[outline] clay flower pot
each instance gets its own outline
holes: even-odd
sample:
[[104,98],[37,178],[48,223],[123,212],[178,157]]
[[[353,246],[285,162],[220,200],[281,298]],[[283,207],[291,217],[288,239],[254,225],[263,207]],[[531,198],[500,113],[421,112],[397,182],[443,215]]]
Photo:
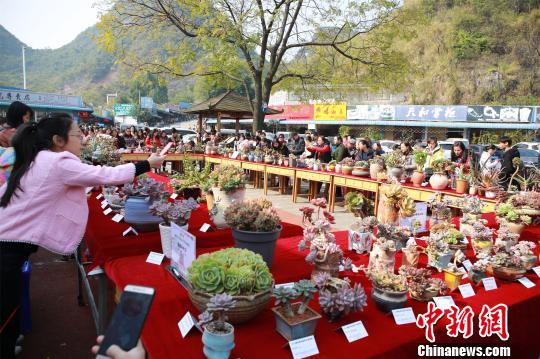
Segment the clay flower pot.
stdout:
[[430,184],[433,189],[438,190],[446,189],[448,186],[448,182],[449,182],[448,178],[445,174],[441,173],[434,173],[431,177],[429,181]]
[[526,269],[522,268],[506,267],[495,267],[494,265],[493,270],[493,276],[500,279],[508,281],[515,281],[520,278],[524,276],[526,272]]
[[388,313],[395,309],[403,308],[407,303],[407,290],[401,291],[392,291],[380,288],[374,285],[372,289],[371,296],[377,307],[384,312]]
[[418,171],[414,171],[412,177],[411,176],[411,181],[415,187],[420,187],[423,182],[425,178],[425,173],[423,172]]
[[468,181],[459,179],[456,182],[456,192],[462,194],[463,194],[467,193],[468,187]]
[[460,285],[462,278],[464,274],[462,273],[455,273],[451,271],[444,269],[444,279],[450,291],[454,290]]
[[395,264],[396,250],[384,250],[378,245],[374,243],[372,250],[370,254],[368,267],[373,270],[380,271],[386,271],[393,272]]

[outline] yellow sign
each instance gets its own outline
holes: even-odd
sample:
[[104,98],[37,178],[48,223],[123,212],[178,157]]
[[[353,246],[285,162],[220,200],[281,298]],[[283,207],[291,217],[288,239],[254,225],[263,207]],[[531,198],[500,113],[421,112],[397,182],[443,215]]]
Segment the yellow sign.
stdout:
[[342,103],[330,104],[314,104],[314,120],[345,120],[347,111],[346,107],[346,103]]

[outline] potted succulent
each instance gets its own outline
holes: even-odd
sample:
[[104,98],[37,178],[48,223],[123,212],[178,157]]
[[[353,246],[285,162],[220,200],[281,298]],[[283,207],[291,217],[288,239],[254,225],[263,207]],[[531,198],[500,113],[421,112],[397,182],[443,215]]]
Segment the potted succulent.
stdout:
[[[299,209],[303,214],[303,221],[306,226],[304,230],[304,235],[298,246],[300,251],[310,248],[305,260],[315,266],[312,272],[312,278],[320,272],[326,272],[337,278],[340,264],[347,269],[351,269],[351,261],[344,258],[342,248],[336,243],[335,236],[330,232],[332,223],[334,223],[334,218],[330,213],[325,210],[326,206],[326,199],[321,198],[311,200],[311,204],[316,207],[303,207]],[[317,210],[317,219],[312,218],[316,208]],[[321,219],[321,210],[323,215]]]
[[121,155],[116,146],[116,139],[111,136],[104,134],[99,134],[94,137],[89,139],[86,143],[81,152],[81,158],[82,158],[91,162],[95,165],[101,165],[114,166],[121,163]]
[[448,245],[450,250],[455,252],[456,250],[466,251],[467,247],[467,243],[465,241],[464,243],[465,237],[465,235],[461,232],[455,228],[451,227],[449,227],[447,231],[444,239],[445,241]]
[[430,198],[427,202],[427,206],[431,209],[430,226],[441,223],[449,223],[451,219],[452,214],[449,206],[452,204],[452,201],[439,192],[435,192]]
[[403,275],[407,281],[407,285],[411,298],[420,301],[429,301],[438,295],[443,295],[447,289],[445,282],[439,279],[431,277],[431,271],[425,268],[418,268],[402,266],[399,270],[399,274]]
[[[275,303],[276,307],[272,308],[276,322],[276,329],[283,337],[289,341],[309,336],[314,334],[317,323],[321,316],[307,305],[313,298],[314,294],[317,290],[314,284],[309,280],[301,280],[293,285],[295,287],[282,287],[274,288],[273,295],[276,299]],[[302,296],[302,302],[291,303],[290,302]]]
[[336,160],[332,160],[328,163],[327,170],[330,172],[335,172],[336,167],[337,163],[337,161]]
[[382,237],[388,240],[394,241],[396,249],[398,251],[405,247],[410,238],[412,234],[411,230],[406,227],[402,227],[389,224],[379,223],[376,228],[377,230],[377,236],[378,238]]
[[479,177],[480,183],[479,187],[484,194],[486,198],[492,199],[497,197],[501,190],[499,182],[500,178],[501,171],[496,169],[487,169],[480,172]]
[[520,258],[512,253],[508,253],[503,251],[499,251],[492,256],[490,260],[492,267],[492,272],[494,277],[504,280],[511,281],[515,281],[525,275],[526,271],[522,264]]
[[469,195],[465,195],[454,203],[460,207],[462,212],[462,216],[460,219],[460,230],[464,235],[469,236],[472,230],[472,225],[480,219],[483,206],[482,202],[478,196]]
[[374,240],[373,247],[370,253],[368,268],[373,271],[382,271],[393,272],[395,264],[396,251],[396,245],[394,240],[383,237],[379,237]]
[[430,178],[429,182],[432,188],[436,190],[447,189],[449,181],[446,173],[452,166],[451,162],[445,159],[438,159],[432,162],[432,168],[434,172]]
[[394,150],[383,155],[384,161],[387,169],[387,174],[390,179],[394,178],[398,180],[400,179],[403,173],[404,157],[400,150]]
[[365,177],[369,176],[369,162],[367,161],[357,161],[354,166],[354,168],[351,175]]
[[388,313],[395,309],[403,308],[407,302],[407,284],[405,276],[388,271],[379,271],[367,269],[366,274],[368,278],[372,283],[373,287],[372,286],[371,298],[379,309],[386,313]]
[[415,150],[413,153],[413,159],[415,166],[416,164],[416,169],[413,173],[411,180],[414,186],[420,187],[423,182],[425,178],[425,174],[423,170],[425,164],[427,159],[427,153],[422,150]]
[[399,217],[403,218],[413,216],[416,210],[416,207],[413,199],[409,197],[407,191],[399,184],[386,185],[381,189],[382,195],[382,202],[378,209],[377,217],[380,223],[393,224],[397,223]]
[[361,192],[351,191],[346,194],[344,199],[345,201],[345,208],[350,212],[356,217],[364,217],[373,211],[374,206],[373,201],[365,197]]
[[210,213],[214,223],[218,229],[228,228],[224,215],[225,210],[234,202],[240,202],[244,200],[245,192],[245,175],[242,169],[233,165],[221,165],[214,170],[210,175],[210,180],[212,184],[212,190],[215,203]]
[[354,161],[352,158],[346,157],[348,158],[345,158],[340,162],[341,166],[341,172],[346,175],[351,175],[354,168]]
[[104,198],[109,204],[112,209],[117,211],[125,207],[125,196],[122,191],[119,191],[117,186],[103,186],[103,191],[102,191]]
[[217,294],[211,297],[204,312],[199,315],[199,323],[204,329],[202,340],[204,346],[203,351],[207,359],[223,359],[229,358],[231,350],[234,348],[234,328],[230,323],[226,322],[227,318],[226,313],[230,310],[235,307],[236,303],[229,294]]
[[502,250],[506,252],[510,252],[511,247],[515,245],[519,241],[520,235],[515,233],[507,227],[502,224],[497,231],[497,237],[494,244],[493,249],[495,253]]
[[540,216],[540,191],[522,191],[510,197],[507,202],[511,204],[515,207],[515,212],[520,215],[536,216]]
[[248,249],[262,256],[269,268],[271,268],[273,260],[276,243],[280,235],[282,228],[279,217],[273,207],[271,202],[265,199],[253,199],[240,202],[236,202],[232,204],[226,209],[224,214],[226,223],[232,228],[232,233],[235,240],[235,247]]
[[373,234],[373,229],[377,226],[378,222],[375,216],[369,216],[361,219],[352,225],[348,232],[348,249],[353,250],[357,253],[360,254],[365,252],[370,253],[373,242],[374,235]]
[[450,291],[454,291],[457,287],[458,288],[460,284],[463,277],[464,273],[459,270],[455,263],[449,263],[447,267],[445,268],[444,269],[444,279],[446,283],[447,287]]
[[370,178],[376,180],[378,180],[378,174],[382,172],[384,172],[384,159],[381,157],[376,157],[374,158],[369,160],[370,166]]
[[362,311],[367,305],[367,297],[364,289],[361,284],[355,283],[352,287],[349,278],[341,279],[329,276],[328,273],[319,273],[314,279],[315,284],[319,289],[319,303],[323,312],[331,322],[339,318],[352,312]]
[[163,199],[169,197],[169,193],[165,190],[164,184],[149,178],[144,177],[139,179],[136,183],[130,184],[125,184],[123,188],[124,193],[127,197],[125,204],[125,214],[124,218],[125,222],[129,224],[139,231],[144,232],[157,230],[158,226],[162,221],[160,217],[153,215],[148,211],[154,201]]
[[476,255],[477,253],[484,252],[490,252],[493,245],[493,230],[484,225],[486,224],[482,220],[473,224],[472,232],[470,234],[471,240],[471,244]]
[[186,230],[188,230],[188,221],[191,215],[192,211],[198,209],[200,205],[192,198],[185,200],[178,200],[174,202],[169,202],[166,200],[156,201],[150,206],[149,211],[152,215],[157,216],[162,218],[163,222],[159,224],[160,235],[163,252],[167,258],[171,257],[172,244],[171,227],[171,223],[174,223]]
[[428,266],[434,267],[440,272],[445,268],[446,268],[452,258],[453,254],[450,250],[448,245],[445,241],[445,233],[441,231],[436,232],[431,232],[427,240],[427,247],[425,248],[425,252],[428,256]]
[[402,266],[416,268],[418,264],[419,254],[422,252],[418,249],[420,249],[416,244],[414,241],[411,241],[407,242],[406,246],[402,248]]
[[455,169],[456,177],[456,192],[460,194],[464,194],[468,192],[468,187],[470,179],[470,174],[464,171],[463,168],[457,168]]
[[487,278],[487,274],[488,266],[490,265],[488,255],[481,253],[477,256],[477,261],[473,264],[469,271],[468,276],[471,282],[476,285],[479,285],[483,278]]
[[211,297],[216,294],[226,293],[232,296],[237,305],[228,312],[229,323],[236,324],[245,322],[254,317],[265,308],[271,298],[271,291],[273,283],[273,278],[266,264],[261,256],[245,249],[233,248],[228,248],[217,251],[200,255],[191,265],[188,269],[188,294],[195,307],[201,312],[205,309]]
[[174,190],[175,192],[180,194],[183,198],[192,198],[197,199],[202,196],[203,191],[209,192],[210,177],[211,169],[210,163],[207,163],[203,169],[197,168],[195,161],[191,160],[189,157],[185,156],[182,162],[183,166],[183,174],[175,173],[171,176],[171,180],[169,184]]
[[519,258],[522,266],[526,270],[530,270],[536,265],[537,261],[537,257],[532,251],[536,246],[536,244],[530,241],[521,241],[516,244],[512,246],[510,250],[513,255]]
[[516,208],[512,203],[508,202],[504,202],[497,205],[496,210],[497,219],[498,223],[507,227],[515,233],[520,234],[523,230],[525,226],[531,224],[532,221],[530,216],[523,214],[520,215],[516,210]]

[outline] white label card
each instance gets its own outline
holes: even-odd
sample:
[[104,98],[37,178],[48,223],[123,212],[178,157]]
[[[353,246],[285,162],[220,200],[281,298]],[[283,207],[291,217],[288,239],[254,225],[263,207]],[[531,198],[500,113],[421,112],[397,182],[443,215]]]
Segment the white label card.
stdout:
[[196,258],[196,237],[174,223],[171,223],[172,248],[171,257],[171,265],[177,269],[184,278],[187,278],[187,270]]
[[466,283],[468,284],[463,284],[458,287],[460,291],[463,298],[465,298],[470,297],[475,295],[474,289],[472,287],[470,283]]
[[319,354],[319,352],[315,339],[313,335],[295,340],[289,342],[289,346],[291,350],[294,359],[300,359],[312,356],[313,355]]
[[464,267],[467,271],[471,271],[470,270],[472,266],[472,263],[468,259],[462,262],[462,263]]
[[170,198],[174,200],[178,197],[178,194],[176,193],[172,193],[174,194],[171,194]]
[[461,273],[463,273],[463,274],[462,278],[465,279],[468,277],[468,274],[466,270],[464,270],[466,269],[462,267],[458,267],[458,271]]
[[392,313],[395,321],[397,325],[401,325],[406,324],[413,323],[417,322],[413,311],[411,307],[406,307],[408,308],[396,309],[392,310]]
[[101,204],[101,205],[108,204],[108,202],[106,199],[102,201]]
[[470,241],[466,238],[468,237],[464,237],[461,242],[465,244],[468,244],[469,242]]
[[138,235],[138,232],[132,227],[130,227],[124,231],[123,234],[124,237],[128,235],[130,233],[134,233],[132,234]]
[[366,330],[364,325],[363,325],[362,321],[358,321],[341,327],[349,343],[364,338],[368,336],[367,330]]
[[275,288],[282,288],[280,287],[289,288],[294,288],[294,282],[288,282],[290,283],[275,284]]
[[205,223],[201,226],[200,231],[202,232],[206,232],[211,228],[210,224],[206,223]]
[[486,278],[483,278],[482,281],[484,287],[486,291],[494,290],[497,289],[497,285],[495,279],[496,278],[490,277]]
[[441,296],[439,297],[434,297],[433,300],[439,309],[445,310],[446,309],[451,308],[449,307],[453,305],[455,306],[456,305],[452,297],[450,296]]
[[106,202],[101,204],[101,208],[104,209],[108,206],[108,202],[107,201],[103,201]]
[[98,200],[102,198],[103,196],[103,194],[101,193],[97,196],[96,197],[97,201]]
[[540,266],[537,266],[531,269],[538,275],[536,276],[539,276],[540,278]]
[[192,314],[188,311],[178,323],[178,326],[180,331],[183,338],[187,337],[186,336],[189,332],[195,325]]
[[536,285],[530,280],[530,279],[526,277],[521,277],[523,278],[519,278],[518,281],[527,288],[530,288]]
[[85,190],[86,194],[88,194],[92,191],[93,187],[87,187]]
[[162,265],[161,264],[164,258],[164,253],[150,252],[147,258],[146,262],[149,263],[158,265]]
[[117,214],[111,219],[115,222],[119,223],[124,217],[124,216],[120,214]]
[[103,215],[107,215],[111,213],[112,212],[112,208],[110,208],[106,209],[103,213],[105,214]]
[[240,154],[240,152],[238,151],[234,151],[231,156],[232,159],[237,159]]
[[402,227],[406,227],[412,230],[415,222],[418,221],[421,227],[416,230],[418,233],[426,231],[427,211],[427,203],[417,202],[415,204],[415,213],[413,216],[399,219],[399,225]]

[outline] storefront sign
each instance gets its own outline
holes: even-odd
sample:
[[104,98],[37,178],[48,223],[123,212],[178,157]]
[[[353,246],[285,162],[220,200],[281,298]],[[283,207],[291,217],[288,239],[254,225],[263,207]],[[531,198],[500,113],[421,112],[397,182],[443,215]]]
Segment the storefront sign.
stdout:
[[347,112],[347,120],[393,120],[395,112],[394,110],[394,106],[390,105],[357,105],[353,107],[348,107]]
[[273,115],[266,115],[264,119],[270,119],[301,120],[313,120],[313,105],[307,104],[301,104],[299,105],[272,106],[269,106],[269,108],[280,111],[284,111],[282,113]]
[[515,122],[528,123],[532,121],[534,112],[532,107],[506,106],[468,106],[467,121],[490,122]]
[[395,106],[395,119],[397,120],[428,121],[447,121],[451,122],[460,121],[467,121],[467,106],[447,106],[427,105],[423,106],[419,105],[413,105],[409,106],[403,105]]
[[152,97],[141,97],[140,100],[140,104],[141,108],[147,109],[151,109],[154,107],[154,103]]
[[338,103],[334,104],[317,104],[313,105],[314,107],[314,120],[345,120],[347,115],[346,103]]
[[115,104],[114,107],[114,111],[116,116],[129,116],[133,113],[135,106],[134,104]]
[[78,96],[72,96],[56,94],[40,93],[22,90],[0,89],[0,103],[9,104],[14,101],[19,101],[25,103],[30,106],[34,105],[66,107],[83,107],[82,97]]

